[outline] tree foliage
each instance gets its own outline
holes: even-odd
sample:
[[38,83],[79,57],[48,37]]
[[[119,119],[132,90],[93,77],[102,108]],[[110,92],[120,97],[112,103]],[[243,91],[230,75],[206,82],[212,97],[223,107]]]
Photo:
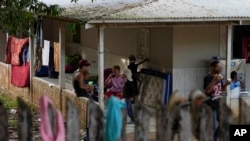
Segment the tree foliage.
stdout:
[[[57,16],[61,14],[61,13],[64,9],[58,5],[48,5],[44,3],[37,0],[0,0],[0,30],[2,30],[11,34],[11,35],[22,36],[27,36],[28,34],[28,30],[29,25],[31,25],[38,19],[38,15],[40,14],[53,16]],[[71,0],[71,2],[75,2],[79,0],[77,0]]]

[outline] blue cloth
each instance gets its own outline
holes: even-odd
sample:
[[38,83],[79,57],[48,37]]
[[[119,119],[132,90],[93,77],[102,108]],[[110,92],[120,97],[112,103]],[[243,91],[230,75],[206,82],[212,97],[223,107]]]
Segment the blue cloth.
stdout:
[[230,86],[230,90],[233,90],[235,88],[240,87],[240,82],[238,81],[234,82],[231,82]]
[[26,44],[24,47],[22,54],[22,60],[24,66],[28,60],[29,63],[29,44]]
[[122,108],[126,108],[126,106],[125,102],[121,101],[121,100],[113,96],[111,96],[107,102],[106,120],[105,131],[104,141],[117,141],[120,136],[121,136],[122,124],[123,121],[122,116]]

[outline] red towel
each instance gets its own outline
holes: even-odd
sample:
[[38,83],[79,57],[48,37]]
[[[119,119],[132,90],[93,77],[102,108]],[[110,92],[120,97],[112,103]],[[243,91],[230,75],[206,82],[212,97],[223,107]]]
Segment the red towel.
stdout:
[[25,46],[25,45],[29,43],[29,40],[28,36],[27,38],[20,39],[13,37],[9,37],[8,40],[6,49],[5,62],[5,63],[15,65],[22,65],[22,53]]
[[12,84],[18,87],[29,87],[30,83],[30,63],[28,62],[25,63],[27,64],[19,66],[11,65],[11,84]]

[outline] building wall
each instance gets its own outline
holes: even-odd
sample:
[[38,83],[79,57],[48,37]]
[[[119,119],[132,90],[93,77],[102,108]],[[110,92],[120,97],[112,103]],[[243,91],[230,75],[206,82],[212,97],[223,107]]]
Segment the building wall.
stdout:
[[204,27],[175,27],[173,30],[173,90],[179,90],[187,97],[191,89],[197,88],[203,89],[203,79],[208,71],[209,61],[212,56],[219,56],[220,50],[220,26],[208,26]]
[[[173,28],[153,28],[151,29],[150,30],[150,62],[153,68],[159,69],[161,71],[172,71],[173,63]],[[160,67],[157,67],[158,66]]]
[[[117,64],[121,66],[121,70],[122,69],[126,68],[128,64],[128,57],[131,53],[136,55],[137,51],[137,47],[138,33],[139,29],[133,28],[125,28],[121,29],[115,28],[107,28],[104,32],[105,37],[104,38],[105,53],[104,56],[105,60],[104,61],[104,67],[107,68]],[[150,62],[147,66],[163,71],[169,70],[172,66],[173,61],[172,60],[172,28],[157,28],[155,29],[149,29],[149,34]],[[92,64],[90,67],[90,72],[96,74],[98,69],[98,29],[94,28],[90,29],[83,29],[84,27],[82,25],[81,44],[72,43],[72,41],[68,40],[66,48],[66,52],[70,55],[77,53],[81,53],[83,57],[88,59]],[[65,35],[70,36],[70,32]]]

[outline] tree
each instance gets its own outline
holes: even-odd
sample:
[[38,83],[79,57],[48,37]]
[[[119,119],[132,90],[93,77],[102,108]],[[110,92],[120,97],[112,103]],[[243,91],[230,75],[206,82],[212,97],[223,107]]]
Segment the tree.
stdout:
[[[29,25],[33,25],[36,20],[38,20],[38,15],[42,15],[59,16],[62,12],[65,9],[57,5],[48,5],[44,3],[37,0],[0,0],[0,30],[7,32],[12,35],[21,36],[26,36],[28,35],[28,31]],[[76,2],[79,0],[71,0],[71,2]]]

